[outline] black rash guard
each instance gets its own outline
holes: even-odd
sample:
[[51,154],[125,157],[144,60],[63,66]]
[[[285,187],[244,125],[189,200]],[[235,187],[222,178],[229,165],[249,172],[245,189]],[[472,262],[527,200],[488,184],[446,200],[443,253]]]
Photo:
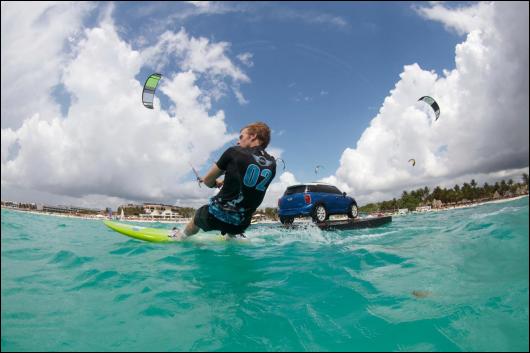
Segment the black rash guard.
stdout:
[[267,189],[274,177],[276,172],[276,165],[275,158],[271,156],[261,147],[244,148],[237,146],[228,148],[216,163],[219,169],[225,171],[225,177],[223,186],[219,193],[211,199],[209,206],[209,213],[221,221],[233,225],[237,226],[249,220],[254,212],[259,206],[263,200]]

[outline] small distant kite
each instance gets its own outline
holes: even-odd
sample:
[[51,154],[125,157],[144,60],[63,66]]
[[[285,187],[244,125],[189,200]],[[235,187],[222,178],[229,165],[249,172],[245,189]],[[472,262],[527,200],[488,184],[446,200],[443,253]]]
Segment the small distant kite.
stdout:
[[318,172],[322,167],[323,170],[324,166],[320,165],[318,165],[316,166],[314,171],[317,176]]
[[408,162],[412,162],[412,166],[415,166],[416,162],[415,159],[409,159]]
[[151,109],[153,109],[153,104],[155,91],[162,76],[161,74],[155,73],[149,76],[145,82],[142,94],[142,102],[145,107]]
[[438,119],[440,115],[440,108],[438,104],[432,97],[428,96],[424,96],[420,98],[419,97],[418,101],[423,102],[429,106],[434,112],[436,119],[435,117],[435,121],[438,120]]
[[286,167],[285,161],[281,158],[276,158],[276,161],[281,161],[283,164],[283,171],[285,171]]

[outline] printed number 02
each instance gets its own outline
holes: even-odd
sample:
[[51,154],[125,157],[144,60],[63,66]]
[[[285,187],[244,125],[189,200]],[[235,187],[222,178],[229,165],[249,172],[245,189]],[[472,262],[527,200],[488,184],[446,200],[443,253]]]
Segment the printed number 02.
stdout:
[[[254,164],[250,164],[247,169],[243,181],[244,185],[250,188],[257,186],[255,188],[260,191],[265,191],[265,186],[266,188],[267,183],[272,175],[272,172],[268,169],[264,169],[260,172],[260,168]],[[256,186],[260,174],[265,178]]]

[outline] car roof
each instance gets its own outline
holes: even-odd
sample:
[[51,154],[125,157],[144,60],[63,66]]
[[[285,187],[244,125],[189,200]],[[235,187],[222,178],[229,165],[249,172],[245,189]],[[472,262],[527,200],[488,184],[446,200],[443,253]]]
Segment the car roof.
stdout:
[[321,185],[326,186],[332,186],[336,187],[337,186],[328,183],[318,182],[311,182],[307,183],[292,185],[287,187],[290,188],[302,186],[309,186],[309,185],[313,186],[317,186]]

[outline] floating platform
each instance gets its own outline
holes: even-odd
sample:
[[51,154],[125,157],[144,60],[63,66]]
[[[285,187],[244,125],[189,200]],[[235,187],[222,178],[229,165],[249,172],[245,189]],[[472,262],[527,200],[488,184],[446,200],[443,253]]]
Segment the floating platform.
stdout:
[[[352,220],[332,220],[314,224],[323,230],[347,230],[365,228],[371,228],[381,226],[388,223],[392,221],[392,216],[383,216],[381,217],[359,218]],[[304,227],[304,224],[295,223],[295,224],[286,225],[282,225],[283,227],[288,228],[297,228]]]

